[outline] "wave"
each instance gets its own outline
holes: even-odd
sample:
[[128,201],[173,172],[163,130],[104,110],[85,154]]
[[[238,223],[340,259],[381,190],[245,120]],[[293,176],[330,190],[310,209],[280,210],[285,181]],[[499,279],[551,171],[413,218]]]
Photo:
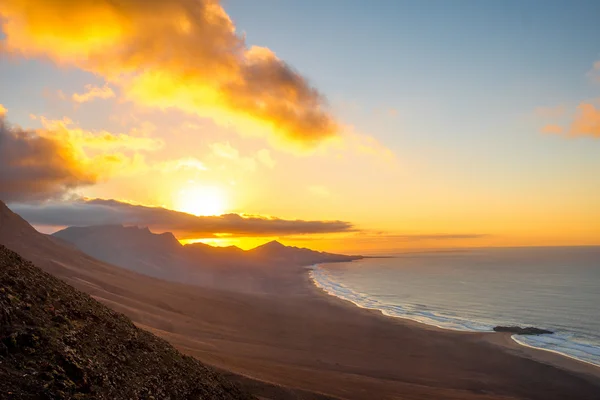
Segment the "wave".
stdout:
[[513,335],[512,338],[515,342],[521,345],[534,348],[556,353],[574,359],[594,365],[600,366],[600,347],[594,344],[582,342],[565,333],[559,333],[552,335],[519,335],[521,336]]
[[[418,304],[390,304],[371,297],[367,294],[356,291],[332,279],[323,268],[318,265],[313,265],[309,272],[310,279],[316,286],[330,295],[349,301],[361,308],[379,310],[382,314],[390,317],[403,318],[444,329],[471,332],[493,332],[494,325],[466,318],[446,312],[429,309],[426,305]],[[586,342],[567,333],[559,332],[551,335],[512,336],[513,340],[521,345],[555,353],[600,367],[600,347],[595,344]]]

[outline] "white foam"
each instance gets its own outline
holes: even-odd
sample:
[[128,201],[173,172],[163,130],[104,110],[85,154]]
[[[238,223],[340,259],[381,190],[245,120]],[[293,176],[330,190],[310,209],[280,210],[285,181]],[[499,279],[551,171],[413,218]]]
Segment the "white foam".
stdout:
[[[368,294],[357,292],[346,286],[333,280],[324,268],[314,265],[309,272],[309,276],[315,285],[330,295],[349,301],[361,308],[379,310],[382,314],[390,317],[403,318],[444,329],[463,331],[493,332],[493,325],[471,320],[454,315],[445,314],[435,310],[426,309],[423,305],[399,304],[389,304],[379,300],[371,298]],[[552,335],[543,335],[513,336],[513,340],[522,345],[553,352],[591,364],[600,366],[600,347],[591,343],[587,343],[566,333],[556,333]]]
[[600,366],[600,348],[592,344],[585,343],[573,338],[566,334],[562,333],[557,333],[553,335],[520,335],[522,336],[513,335],[512,339],[519,344],[525,346],[552,352],[594,365]]

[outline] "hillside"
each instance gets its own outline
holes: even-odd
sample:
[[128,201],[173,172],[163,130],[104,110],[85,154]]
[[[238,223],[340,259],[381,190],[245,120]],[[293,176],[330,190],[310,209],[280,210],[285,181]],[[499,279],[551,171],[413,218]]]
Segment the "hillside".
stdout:
[[44,272],[0,244],[0,398],[31,399],[39,398],[58,399],[82,398],[115,399],[252,399],[220,375],[191,357],[182,355],[165,341],[137,327],[126,317],[109,309],[87,295]]
[[[245,295],[235,295],[230,292],[225,296],[222,291],[204,288],[200,290],[196,287],[157,279],[97,260],[82,252],[73,245],[61,239],[38,232],[30,224],[0,201],[0,244],[30,260],[38,267],[106,305],[110,308],[126,315],[138,326],[166,339],[186,354],[192,355],[213,366],[217,366],[231,380],[238,382],[250,392],[262,399],[292,400],[305,399],[322,399],[326,397],[301,390],[294,386],[289,388],[255,379],[255,368],[245,369],[226,360],[245,358],[244,352],[239,351],[240,342],[245,343],[252,331],[245,328],[251,322],[260,321],[254,316],[248,317],[247,310],[240,309],[240,304],[246,303],[253,298]],[[287,293],[294,291],[292,287],[279,279],[256,282],[256,277],[249,281],[233,273],[228,284],[229,289],[235,284],[246,290],[253,285],[252,290],[267,289]],[[235,322],[240,323],[240,328],[233,331],[221,329],[223,325],[229,325]],[[223,341],[223,332],[233,332],[240,335]],[[201,353],[194,350],[198,345],[207,347]],[[37,395],[30,397],[15,397],[40,399]]]
[[151,276],[164,279],[181,280],[185,281],[187,261],[183,257],[182,246],[171,233],[157,234],[151,233],[148,228],[126,227],[119,225],[103,225],[105,226],[83,227],[71,227],[60,231],[51,236],[72,245],[90,256],[102,261]]
[[272,280],[273,276],[293,272],[294,268],[318,263],[350,261],[362,258],[361,256],[350,256],[314,251],[309,249],[286,246],[276,241],[272,241],[256,248],[246,251],[234,246],[226,247],[215,247],[200,243],[190,244],[182,246],[171,233],[156,234],[145,228],[112,225],[106,226],[70,227],[54,233],[51,237],[67,242],[96,259],[133,271],[162,279],[208,287],[245,291],[265,290],[264,280]]

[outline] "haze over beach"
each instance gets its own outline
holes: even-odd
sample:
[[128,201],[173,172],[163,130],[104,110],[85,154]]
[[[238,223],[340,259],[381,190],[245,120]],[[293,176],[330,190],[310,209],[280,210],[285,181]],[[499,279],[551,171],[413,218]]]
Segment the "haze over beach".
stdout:
[[1,0],[0,11],[0,398],[195,399],[600,399],[600,130],[600,3],[593,1],[504,2],[334,1],[279,2],[230,0]]

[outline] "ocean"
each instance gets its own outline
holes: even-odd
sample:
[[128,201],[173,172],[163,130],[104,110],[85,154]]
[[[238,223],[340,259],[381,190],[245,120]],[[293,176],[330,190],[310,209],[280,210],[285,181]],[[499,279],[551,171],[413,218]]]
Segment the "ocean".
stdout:
[[322,264],[314,266],[310,274],[314,283],[329,294],[352,302],[360,307],[380,310],[384,315],[409,319],[442,328],[463,331],[490,331],[497,325],[533,326],[554,331],[554,335],[524,336],[512,336],[520,344],[555,352],[600,366],[600,247],[552,247],[548,248],[502,248],[396,254],[389,258],[371,258],[345,263]]

